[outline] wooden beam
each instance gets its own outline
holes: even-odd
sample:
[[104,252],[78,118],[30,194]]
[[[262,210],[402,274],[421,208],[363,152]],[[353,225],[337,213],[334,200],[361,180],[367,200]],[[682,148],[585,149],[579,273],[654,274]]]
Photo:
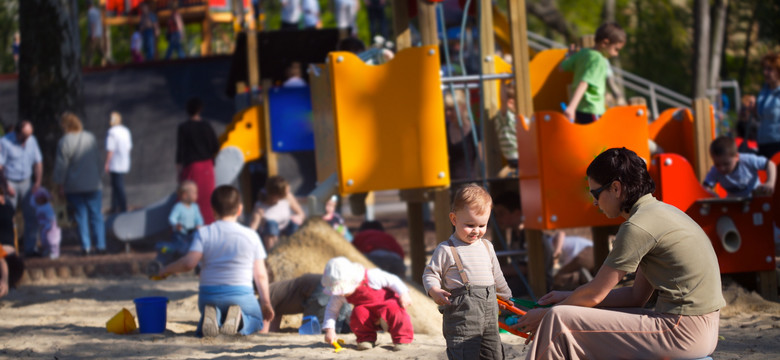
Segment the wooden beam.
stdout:
[[702,97],[694,100],[693,104],[694,116],[694,123],[695,149],[696,159],[694,159],[694,170],[699,181],[703,181],[712,164],[709,154],[709,146],[713,138],[713,133],[711,113],[711,104],[708,98]]
[[607,257],[609,253],[609,237],[617,233],[618,226],[597,226],[591,228],[594,246],[593,251],[595,269],[596,273]]
[[[485,134],[483,134],[483,155],[487,173],[487,177],[491,178],[497,176],[503,166],[502,155],[494,124],[495,117],[499,110],[498,95],[495,81],[484,81],[482,90],[483,94],[483,106],[482,111],[485,116],[486,126]],[[482,73],[486,75],[495,74],[495,34],[493,28],[493,14],[491,1],[479,1],[481,17],[480,28],[480,52]]]
[[531,288],[537,299],[547,293],[546,267],[545,260],[545,253],[543,241],[543,234],[541,230],[530,229],[526,229],[525,234],[526,246],[528,250],[528,277]]
[[507,1],[508,5],[514,72],[514,76],[516,100],[516,107],[517,113],[529,118],[533,115],[534,110],[530,84],[529,65],[530,54],[528,44],[526,10],[526,0],[517,0],[515,1]]
[[762,296],[767,300],[777,302],[778,300],[778,289],[777,270],[770,270],[766,271],[759,272],[760,290]]
[[408,6],[407,1],[401,0],[392,1],[393,19],[393,28],[397,51],[400,51],[411,46],[411,32],[409,26]]
[[[250,94],[259,88],[260,82],[260,65],[258,53],[257,36],[257,32],[253,30],[247,30],[246,32],[247,46],[247,58]],[[254,95],[250,97],[254,99]]]
[[591,35],[585,35],[580,38],[580,47],[583,48],[594,48],[595,46],[595,35],[589,34]]
[[433,190],[434,204],[434,217],[436,237],[437,243],[445,241],[449,238],[453,231],[452,225],[449,216],[451,206],[450,203],[450,188],[448,187]]
[[423,209],[424,202],[407,202],[407,216],[410,245],[411,275],[411,280],[417,283],[422,283],[422,276],[424,271],[426,259],[424,236]]
[[270,121],[270,107],[268,94],[272,86],[271,80],[263,80],[262,85],[262,91],[264,115],[263,124],[265,132],[265,155],[268,173],[268,177],[274,176],[278,175],[278,155],[272,150],[272,141]]
[[211,49],[212,34],[211,21],[209,17],[204,17],[202,23],[202,33],[201,52],[201,56],[205,56],[210,55]]
[[434,3],[423,0],[417,0],[418,14],[418,24],[419,24],[422,41],[422,46],[434,45],[438,46],[439,44],[437,29],[436,10]]

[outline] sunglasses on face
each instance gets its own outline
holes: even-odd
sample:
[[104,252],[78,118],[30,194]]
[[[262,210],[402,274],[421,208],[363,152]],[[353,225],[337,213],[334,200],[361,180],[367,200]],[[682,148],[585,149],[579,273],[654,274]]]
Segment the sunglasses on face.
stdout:
[[597,189],[590,190],[590,192],[595,200],[598,200],[601,193],[605,190],[609,188],[609,186],[616,180],[610,180],[609,182]]

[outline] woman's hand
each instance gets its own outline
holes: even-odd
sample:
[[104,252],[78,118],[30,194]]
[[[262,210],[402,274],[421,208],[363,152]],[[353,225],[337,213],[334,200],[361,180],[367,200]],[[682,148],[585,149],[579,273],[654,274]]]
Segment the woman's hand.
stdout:
[[336,342],[336,336],[335,329],[331,328],[327,328],[329,329],[325,329],[325,333],[324,340],[327,344],[332,344],[335,340]]
[[[524,315],[520,317],[518,323],[510,327],[523,332],[530,333],[536,332],[542,320],[547,313],[551,309],[547,308],[536,308],[529,311]],[[526,344],[530,341],[531,337],[529,336],[528,341],[527,339]]]
[[566,299],[571,293],[571,291],[552,291],[542,297],[541,297],[537,303],[540,305],[549,305],[556,304]]

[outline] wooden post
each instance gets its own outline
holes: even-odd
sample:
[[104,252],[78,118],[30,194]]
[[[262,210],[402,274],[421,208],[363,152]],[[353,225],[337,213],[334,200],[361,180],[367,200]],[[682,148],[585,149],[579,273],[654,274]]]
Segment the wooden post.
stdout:
[[541,230],[527,229],[525,231],[526,246],[528,250],[528,275],[531,289],[537,298],[542,296],[547,293],[545,256],[543,240],[543,234]]
[[646,99],[644,97],[638,96],[633,97],[629,98],[629,104],[632,105],[647,105]]
[[694,160],[694,169],[699,181],[703,181],[712,164],[709,154],[709,146],[713,138],[713,132],[711,112],[711,107],[709,99],[705,97],[694,99],[693,108],[694,114],[695,153],[697,157]]
[[617,233],[618,226],[595,226],[591,228],[593,239],[594,250],[593,252],[595,268],[595,271],[597,271],[609,254],[609,236]]
[[516,109],[519,114],[529,118],[533,115],[534,110],[530,84],[529,65],[530,54],[528,43],[525,0],[518,0],[516,1],[507,1],[508,5],[511,37],[512,45],[512,54],[514,65],[514,76],[516,100]]
[[251,103],[255,102],[254,92],[259,88],[260,82],[260,69],[257,44],[257,32],[248,28],[245,32],[247,41],[247,58],[248,68],[249,84],[250,96],[252,100]]
[[408,6],[407,1],[398,0],[392,1],[393,19],[393,27],[397,51],[400,51],[411,46],[411,33],[409,26]]
[[264,116],[263,127],[264,125],[265,143],[266,146],[265,151],[265,156],[267,164],[267,169],[269,177],[278,175],[278,156],[272,149],[272,141],[270,121],[270,108],[268,92],[271,90],[271,80],[264,80],[262,83],[262,89]]
[[778,289],[777,270],[771,270],[759,272],[760,284],[760,291],[762,296],[767,300],[777,302],[778,300]]
[[207,11],[202,22],[202,35],[201,52],[201,56],[205,56],[210,55],[211,49],[212,34],[211,23],[211,18],[209,12]]
[[418,14],[418,22],[420,26],[420,30],[423,46],[432,45],[438,45],[439,41],[438,40],[437,25],[435,4],[424,0],[417,0]]
[[580,40],[580,44],[581,48],[594,48],[595,46],[595,35],[590,34],[592,35],[586,35],[582,36]]
[[411,270],[411,280],[417,283],[422,283],[422,277],[425,266],[426,257],[425,250],[424,234],[423,211],[424,202],[411,201],[407,201],[407,217],[409,229],[410,245],[410,253],[412,269]]
[[[483,145],[485,165],[488,179],[497,176],[503,165],[501,152],[497,134],[495,133],[493,121],[499,109],[498,97],[495,81],[483,81],[483,107],[481,110],[485,116],[486,124]],[[495,34],[493,28],[493,14],[491,1],[479,1],[481,17],[480,28],[480,46],[481,68],[484,75],[495,74]]]
[[437,243],[440,242],[446,241],[452,233],[452,225],[449,217],[450,207],[450,188],[448,187],[433,190],[434,204],[434,216],[436,236]]

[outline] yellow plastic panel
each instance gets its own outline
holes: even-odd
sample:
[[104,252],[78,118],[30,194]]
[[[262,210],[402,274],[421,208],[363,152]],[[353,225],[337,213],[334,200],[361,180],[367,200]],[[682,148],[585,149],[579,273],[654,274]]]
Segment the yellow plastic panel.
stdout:
[[532,58],[529,64],[529,69],[534,109],[536,111],[562,111],[560,104],[561,102],[568,103],[568,94],[567,89],[571,83],[573,78],[573,73],[560,70],[559,66],[567,54],[567,49],[551,49],[539,52],[536,56]]
[[243,153],[245,162],[249,162],[257,160],[261,157],[264,146],[264,129],[261,123],[264,112],[262,105],[254,105],[234,115],[233,119],[219,139],[221,145],[220,149],[230,146],[234,146],[240,149]]
[[588,191],[586,168],[595,157],[606,149],[616,147],[627,147],[649,162],[647,111],[644,106],[611,107],[598,122],[586,125],[573,124],[566,119],[562,113],[549,111],[537,112],[530,130],[535,130],[538,137],[538,175],[521,177],[522,204],[524,212],[526,227],[533,229],[550,229],[618,224],[622,219],[608,219],[594,206],[592,197]]
[[367,65],[354,55],[346,52],[331,52],[328,57],[336,132],[336,146],[338,157],[339,189],[342,194],[388,189],[403,189],[448,186],[450,181],[447,152],[442,93],[439,72],[440,65],[438,49],[432,46],[405,49],[399,52],[391,62],[377,66]]
[[330,83],[330,76],[324,64],[315,64],[316,71],[310,71],[309,75],[313,117],[313,127],[315,147],[316,170],[318,183],[325,181],[333,174],[337,172],[337,161],[335,139],[335,131]]

